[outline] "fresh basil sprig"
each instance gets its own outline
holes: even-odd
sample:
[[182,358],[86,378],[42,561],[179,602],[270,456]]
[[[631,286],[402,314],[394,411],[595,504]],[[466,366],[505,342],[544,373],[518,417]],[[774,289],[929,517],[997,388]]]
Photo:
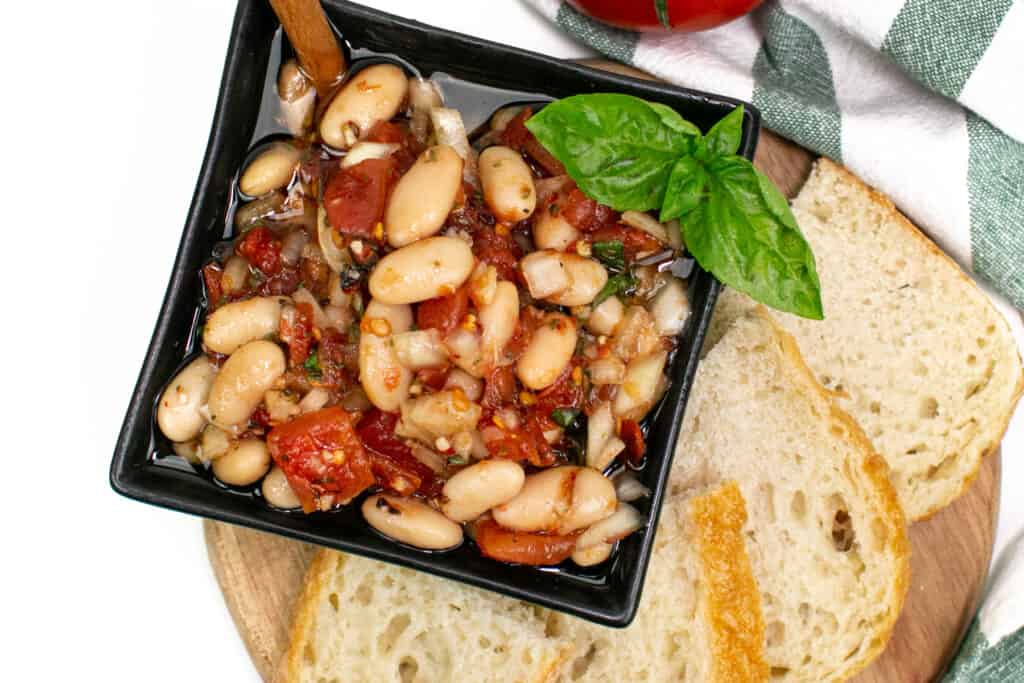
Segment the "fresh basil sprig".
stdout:
[[[679,219],[685,244],[700,265],[730,286],[771,307],[813,319],[823,318],[819,281],[812,252],[779,190],[745,158],[737,155],[742,137],[743,106],[737,107],[704,134],[669,107],[627,95],[595,94],[570,97],[549,104],[525,122],[527,127],[563,165],[584,194],[618,211],[659,209],[661,222]],[[627,283],[609,281],[605,298]]]
[[592,250],[593,254],[607,269],[613,273],[618,273],[623,271],[626,266],[624,250],[624,246],[622,242],[617,240],[609,241],[597,241],[592,244]]

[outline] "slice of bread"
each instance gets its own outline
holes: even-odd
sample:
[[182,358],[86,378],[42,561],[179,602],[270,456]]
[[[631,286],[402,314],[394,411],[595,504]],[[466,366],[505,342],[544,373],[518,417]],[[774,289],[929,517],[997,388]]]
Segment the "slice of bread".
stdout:
[[404,568],[324,549],[317,554],[307,575],[305,590],[297,605],[288,651],[281,661],[278,683],[543,683],[553,681],[574,650],[572,642],[546,633],[546,614],[525,603]]
[[735,483],[727,483],[713,489],[665,503],[640,608],[634,623],[624,630],[610,629],[560,614],[550,613],[550,632],[570,638],[578,647],[576,657],[563,671],[559,683],[750,683],[768,680],[768,667],[764,658],[764,622],[761,615],[760,600],[741,532],[747,517],[743,500]]
[[[812,321],[781,313],[778,320],[795,338],[814,375],[834,396],[839,405],[858,421],[890,468],[890,475],[909,519],[925,518],[957,498],[976,476],[983,458],[998,446],[1024,385],[1020,356],[1006,321],[977,286],[885,198],[838,165],[821,158],[793,204],[794,215],[815,254],[822,287],[825,321]],[[755,305],[750,299],[731,289],[721,295],[710,337],[714,338],[741,312]]]
[[640,610],[634,623],[625,630],[610,629],[421,573],[330,551],[321,551],[314,560],[294,621],[289,649],[280,666],[279,683],[454,683],[570,681],[629,683],[755,683],[768,680],[768,669],[763,657],[764,631],[759,599],[740,531],[746,519],[743,501],[735,484],[727,484],[710,491],[700,491],[665,506]]
[[909,580],[909,550],[905,521],[883,462],[855,422],[836,406],[805,365],[793,339],[760,308],[740,316],[708,352],[699,367],[673,464],[670,495],[677,495],[721,481],[735,480],[747,503],[749,519],[742,532],[760,593],[766,629],[766,656],[774,681],[843,681],[862,669],[883,650],[903,604]]

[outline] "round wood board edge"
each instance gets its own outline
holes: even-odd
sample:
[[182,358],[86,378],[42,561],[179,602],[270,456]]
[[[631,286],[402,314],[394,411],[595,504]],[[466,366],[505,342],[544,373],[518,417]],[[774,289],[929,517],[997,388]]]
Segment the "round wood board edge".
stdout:
[[[954,654],[976,610],[986,582],[992,552],[999,501],[1000,455],[998,450],[985,460],[976,479],[959,499],[927,520],[911,525],[909,532],[912,550],[910,583],[906,603],[884,653],[854,680],[858,683],[923,682],[938,678]],[[206,520],[204,528],[209,557],[228,608],[258,672],[265,681],[271,681],[281,655],[287,647],[292,607],[302,588],[305,572],[317,548],[308,544],[240,527]],[[789,197],[794,195],[807,177],[814,157],[808,151],[763,129],[755,162]],[[630,75],[647,77],[634,69],[600,60],[586,60],[589,64]]]

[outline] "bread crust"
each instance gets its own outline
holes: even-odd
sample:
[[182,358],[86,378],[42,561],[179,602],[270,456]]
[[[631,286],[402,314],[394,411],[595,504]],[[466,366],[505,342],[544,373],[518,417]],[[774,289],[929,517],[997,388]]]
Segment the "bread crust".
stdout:
[[[895,217],[897,224],[927,249],[932,254],[950,266],[963,283],[982,295],[986,305],[992,306],[976,282],[963,271],[957,262],[942,250],[897,208],[887,196],[868,185],[845,167],[821,156],[816,162],[812,177],[820,167],[841,177],[843,181],[862,190],[876,204]],[[980,448],[978,456],[973,458],[972,470],[963,479],[959,490],[946,498],[932,503],[925,510],[914,515],[911,521],[919,521],[929,518],[965,493],[976,478],[984,459],[994,451],[1004,436],[1019,400],[1024,394],[1024,365],[1019,348],[1016,348],[1016,381],[1015,388],[1005,410],[990,423],[991,433],[986,445]],[[1002,327],[1002,332],[1014,339],[1006,320],[996,310],[998,322]],[[963,457],[968,454],[960,453],[956,457]]]
[[907,522],[896,492],[888,476],[889,469],[885,460],[876,452],[867,436],[853,418],[835,404],[830,392],[822,387],[802,357],[795,339],[773,318],[763,306],[758,305],[751,313],[768,323],[779,343],[779,350],[790,362],[782,365],[795,384],[802,387],[807,395],[815,397],[827,408],[829,418],[843,427],[856,446],[864,454],[860,468],[874,485],[879,502],[879,508],[890,528],[887,545],[896,565],[896,574],[893,585],[892,597],[886,609],[885,618],[872,642],[872,646],[837,672],[835,681],[847,680],[861,671],[884,651],[904,604],[909,585],[910,571],[910,545],[907,533]]
[[692,537],[699,549],[698,556],[702,569],[701,574],[712,664],[711,683],[732,683],[768,681],[769,667],[764,657],[765,625],[760,607],[761,599],[746,550],[742,529],[747,520],[745,503],[736,482],[730,481],[709,493],[691,498],[687,504]]
[[296,604],[289,635],[289,646],[280,663],[273,683],[298,683],[301,664],[302,653],[314,630],[316,613],[321,593],[328,579],[337,569],[343,561],[343,556],[338,552],[320,548],[314,557],[307,572],[302,593]]

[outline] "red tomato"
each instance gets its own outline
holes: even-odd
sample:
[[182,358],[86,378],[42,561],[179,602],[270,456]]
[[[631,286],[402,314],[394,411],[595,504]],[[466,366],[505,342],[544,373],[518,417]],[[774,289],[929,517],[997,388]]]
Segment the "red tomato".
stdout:
[[235,249],[266,276],[270,277],[278,273],[281,269],[282,264],[281,253],[281,240],[274,235],[268,228],[261,226],[252,229],[246,233]]
[[483,410],[483,418],[488,419],[501,405],[514,402],[516,394],[516,381],[512,366],[493,367],[484,377],[484,390],[481,403]]
[[503,562],[531,565],[555,565],[569,558],[573,551],[579,534],[565,536],[534,533],[517,532],[505,529],[497,524],[492,518],[476,524],[474,540],[484,556]]
[[223,295],[223,291],[221,281],[223,270],[217,263],[210,263],[202,268],[202,275],[206,291],[210,313],[220,305]]
[[444,387],[451,369],[449,366],[442,368],[428,368],[417,371],[416,378],[420,383],[436,391],[440,390]]
[[313,314],[312,305],[308,303],[300,303],[295,305],[295,315],[290,319],[285,316],[281,317],[279,325],[279,335],[281,339],[288,347],[290,365],[301,365],[308,358],[313,342]]
[[329,509],[346,503],[374,483],[371,463],[353,427],[351,414],[339,407],[332,407],[302,415],[271,430],[267,438],[268,447],[273,460],[283,470],[290,485],[300,499],[304,512]]
[[388,194],[396,179],[396,166],[393,159],[368,159],[346,169],[339,170],[330,177],[324,191],[324,204],[329,223],[341,233],[363,237],[372,237],[374,228],[383,218]]
[[463,286],[450,295],[426,300],[418,305],[416,313],[416,321],[419,329],[437,328],[443,337],[447,335],[463,320],[468,310],[469,295],[467,286]]
[[616,225],[609,225],[599,228],[589,235],[589,240],[593,242],[608,241],[617,241],[622,243],[624,254],[627,260],[631,260],[639,253],[663,250],[664,245],[657,239],[645,231],[621,224]]
[[555,382],[537,395],[536,409],[545,415],[549,415],[554,410],[558,408],[570,408],[577,409],[582,406],[584,394],[582,381],[577,384],[574,371],[583,362],[578,358],[574,358]]
[[577,8],[595,18],[610,24],[628,29],[698,31],[709,29],[728,22],[745,14],[759,5],[762,0],[568,0]]
[[357,434],[367,449],[373,472],[381,486],[399,495],[407,496],[419,491],[429,496],[440,494],[440,485],[431,469],[416,459],[408,445],[394,434],[398,419],[398,415],[374,409],[358,423]]
[[482,227],[472,232],[473,242],[473,251],[477,258],[486,263],[495,267],[500,278],[508,281],[516,282],[518,269],[518,262],[522,255],[522,250],[512,237],[506,227]]
[[559,195],[552,201],[558,206],[557,211],[572,225],[579,230],[585,232],[591,232],[609,224],[613,224],[618,220],[619,214],[612,209],[588,197],[579,188],[574,188],[566,195]]
[[531,157],[544,171],[553,176],[564,175],[566,171],[564,165],[553,156],[533,135],[525,126],[525,122],[532,114],[531,107],[525,107],[508,124],[502,135],[504,144]]
[[638,423],[632,420],[622,420],[620,427],[620,436],[626,446],[625,453],[630,463],[634,465],[638,465],[642,463],[646,448],[643,433]]

